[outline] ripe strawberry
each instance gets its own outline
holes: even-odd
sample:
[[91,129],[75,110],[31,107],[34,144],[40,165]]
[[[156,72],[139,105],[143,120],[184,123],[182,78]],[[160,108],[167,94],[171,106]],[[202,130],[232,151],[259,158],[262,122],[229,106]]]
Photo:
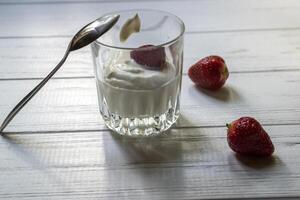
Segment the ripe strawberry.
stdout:
[[253,118],[249,117],[243,117],[234,121],[230,124],[227,124],[228,129],[227,132],[227,140],[229,145],[231,149],[237,153],[245,155],[264,156],[270,156],[274,151],[274,147],[272,142],[270,138],[258,121]]
[[159,47],[152,45],[145,45],[140,47],[135,50],[131,51],[130,54],[131,58],[138,64],[146,66],[150,68],[159,69],[163,67],[165,63],[165,61],[166,55],[163,47]]
[[196,84],[203,88],[211,90],[217,90],[223,86],[229,75],[228,69],[225,63],[224,59],[218,56],[213,55],[204,58],[199,61],[190,67],[188,71],[188,74],[191,80]]

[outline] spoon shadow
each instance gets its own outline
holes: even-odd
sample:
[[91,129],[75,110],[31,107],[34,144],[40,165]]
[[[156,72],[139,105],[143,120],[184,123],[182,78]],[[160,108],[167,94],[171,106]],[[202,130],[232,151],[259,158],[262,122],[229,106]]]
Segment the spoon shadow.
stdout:
[[9,134],[3,134],[2,137],[3,139],[6,143],[11,151],[19,158],[23,160],[23,161],[31,166],[36,169],[45,169],[46,167],[45,163],[44,163],[33,154],[32,153],[28,147],[26,147],[26,141],[13,136],[11,133]]
[[68,188],[61,176],[57,173],[55,172],[51,169],[51,165],[44,159],[44,155],[46,155],[42,152],[36,151],[32,145],[33,143],[31,138],[27,140],[27,139],[17,136],[15,133],[11,132],[8,134],[3,134],[1,138],[2,138],[3,142],[6,143],[7,147],[8,147],[9,151],[15,155],[15,158],[19,159],[32,170],[36,171],[38,173],[42,174],[50,181],[56,184],[60,184],[61,187]]

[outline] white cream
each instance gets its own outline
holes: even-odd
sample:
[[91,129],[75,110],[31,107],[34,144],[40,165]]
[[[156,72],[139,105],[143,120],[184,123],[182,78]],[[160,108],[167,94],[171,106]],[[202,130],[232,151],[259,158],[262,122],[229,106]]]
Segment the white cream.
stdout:
[[130,36],[131,34],[136,33],[140,31],[141,23],[141,21],[137,13],[134,17],[127,20],[122,27],[120,33],[120,40],[121,42],[125,42]]
[[176,100],[177,93],[180,88],[180,77],[176,76],[176,71],[174,66],[167,62],[163,69],[164,70],[153,70],[138,64],[133,60],[132,60],[128,54],[121,53],[117,55],[112,56],[111,62],[105,67],[103,80],[98,80],[98,84],[99,94],[102,99],[105,99],[110,112],[117,114],[123,117],[138,117],[159,115],[166,112]]
[[166,65],[163,70],[152,70],[138,64],[134,60],[130,60],[123,63],[119,63],[112,66],[108,69],[110,70],[105,78],[106,83],[116,87],[128,89],[142,90],[146,90],[153,89],[160,87],[166,83],[170,80],[175,77],[175,70],[173,66],[169,64]]

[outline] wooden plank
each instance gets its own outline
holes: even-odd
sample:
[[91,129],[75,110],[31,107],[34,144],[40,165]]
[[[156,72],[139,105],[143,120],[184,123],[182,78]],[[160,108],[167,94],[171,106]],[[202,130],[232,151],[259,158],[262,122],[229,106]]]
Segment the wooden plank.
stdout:
[[[9,0],[0,0],[0,4],[61,4],[78,3],[82,4],[87,3],[98,3],[111,1],[112,2],[119,2],[123,0]],[[138,1],[142,1],[140,0],[125,0],[128,2]],[[157,1],[155,0],[142,0],[144,1]],[[169,1],[173,1],[175,0],[171,0]]]
[[[231,74],[227,86],[218,92],[207,92],[198,90],[191,82],[187,76],[183,77],[181,105],[182,109],[182,114],[177,125],[179,127],[220,126],[237,118],[246,115],[254,116],[260,120],[265,124],[296,124],[300,123],[300,92],[299,88],[300,72],[274,72],[268,73]],[[7,131],[35,131],[92,130],[105,129],[98,110],[95,82],[93,79],[58,79],[51,80],[48,84],[18,115],[7,129]],[[25,80],[23,81],[0,81],[0,116],[1,122],[9,111],[38,81]]]
[[[220,55],[224,57],[231,72],[246,72],[261,71],[284,70],[300,70],[300,38],[298,37],[300,30],[290,30],[288,31],[272,31],[216,33],[188,34],[185,36],[184,73],[186,73],[189,66],[202,57],[213,54]],[[0,39],[0,64],[1,68],[0,75],[0,79],[27,78],[43,78],[55,66],[60,58],[63,54],[70,38],[30,38],[8,39]],[[93,68],[89,46],[79,51],[72,53],[68,60],[55,77],[80,77],[93,76]]]
[[167,135],[141,140],[116,136],[106,132],[89,132],[42,134],[15,134],[0,138],[0,170],[0,199],[20,199],[24,200],[47,199],[133,199],[221,199],[250,198],[287,199],[287,197],[300,197],[300,180],[299,155],[300,147],[299,126],[273,126],[264,128],[269,132],[276,148],[275,155],[269,159],[258,159],[236,156],[229,148],[226,141],[226,129],[222,128],[171,130]]
[[117,10],[145,8],[158,9],[167,11],[178,15],[186,24],[187,31],[219,31],[257,29],[276,29],[300,27],[299,14],[299,10],[300,4],[298,0],[257,0],[249,1],[229,0],[225,1],[221,0],[199,1],[190,0],[188,1],[159,1],[147,2],[143,1],[129,2],[105,2],[81,4],[27,4],[2,5],[0,8],[1,28],[0,37],[36,36],[63,35],[72,35],[88,22],[91,21],[105,13]]

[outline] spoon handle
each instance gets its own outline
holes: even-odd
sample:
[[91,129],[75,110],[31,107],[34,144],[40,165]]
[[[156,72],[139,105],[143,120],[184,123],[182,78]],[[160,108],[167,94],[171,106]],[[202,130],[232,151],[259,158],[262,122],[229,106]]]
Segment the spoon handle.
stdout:
[[30,101],[32,97],[34,97],[37,92],[46,84],[49,80],[60,68],[63,65],[67,58],[70,52],[71,43],[70,43],[63,57],[59,63],[57,65],[41,82],[24,97],[13,109],[8,115],[5,119],[0,128],[0,133],[2,136],[3,132],[2,132],[5,128],[10,122],[25,105]]

